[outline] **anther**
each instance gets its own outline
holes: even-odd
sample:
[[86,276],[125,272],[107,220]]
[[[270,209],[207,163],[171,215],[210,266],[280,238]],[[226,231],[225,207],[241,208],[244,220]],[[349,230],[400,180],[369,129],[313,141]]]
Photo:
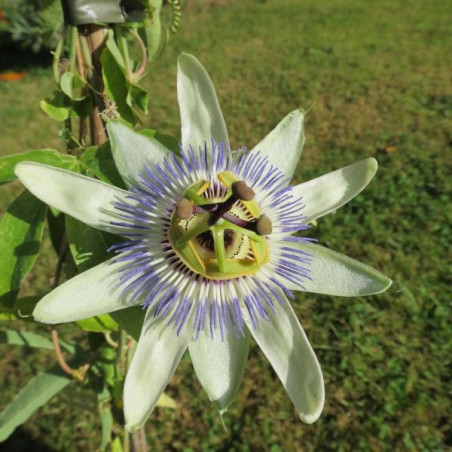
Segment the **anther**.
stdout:
[[181,200],[177,202],[176,207],[176,213],[179,218],[183,219],[187,219],[191,217],[193,213],[193,206],[189,200],[185,198],[182,198]]
[[245,201],[249,201],[253,199],[255,195],[255,192],[249,187],[247,185],[245,181],[241,180],[233,183],[231,189],[232,187],[232,192],[234,196],[238,199]]
[[256,224],[256,231],[258,235],[262,236],[266,235],[270,235],[272,232],[272,223],[270,218],[266,215],[262,215],[258,220]]

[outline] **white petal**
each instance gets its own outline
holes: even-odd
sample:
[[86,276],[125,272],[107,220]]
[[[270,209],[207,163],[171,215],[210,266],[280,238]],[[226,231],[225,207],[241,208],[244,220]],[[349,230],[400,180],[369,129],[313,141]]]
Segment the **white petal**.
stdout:
[[126,377],[124,388],[124,411],[126,423],[126,429],[132,432],[144,424],[175,371],[175,370],[193,335],[193,330],[190,324],[185,325],[178,337],[175,327],[167,325],[168,319],[160,316],[154,317],[154,309],[148,309],[136,351]]
[[140,186],[141,182],[139,177],[147,166],[161,163],[165,156],[171,152],[167,148],[155,139],[139,134],[132,129],[119,122],[108,122],[107,128],[110,139],[112,153],[117,169],[128,186]]
[[129,193],[111,185],[66,170],[33,162],[22,162],[15,166],[15,173],[25,187],[38,198],[53,207],[95,228],[118,234],[124,233],[124,228],[112,225],[111,221],[116,220],[112,202],[116,201],[123,202]]
[[121,293],[122,289],[119,287],[118,274],[121,264],[106,262],[78,275],[59,286],[47,295],[38,303],[33,312],[34,320],[51,324],[69,322],[111,312],[132,306]]
[[259,151],[262,156],[267,156],[270,163],[277,167],[285,174],[289,177],[292,177],[302,152],[305,140],[303,123],[304,119],[304,112],[301,110],[295,110],[287,115],[265,138],[254,147],[252,151]]
[[[303,280],[302,283],[308,292],[347,297],[372,295],[385,291],[392,283],[392,281],[373,268],[358,261],[319,245],[309,244],[292,243],[289,245],[312,255],[312,262],[309,266],[311,280]],[[296,285],[289,281],[284,280],[284,285],[291,290],[303,290],[302,287]]]
[[348,202],[365,188],[375,175],[378,167],[377,161],[373,158],[369,158],[335,171],[331,172],[320,177],[298,185],[294,187],[295,196],[301,197],[304,204],[303,214],[308,217],[305,223],[308,223],[339,208]]
[[197,340],[189,344],[189,350],[193,365],[198,378],[209,398],[216,406],[220,413],[224,413],[231,402],[234,398],[237,392],[243,375],[247,360],[249,345],[249,338],[238,337],[232,332],[226,336],[223,343],[217,334],[212,340],[210,333],[205,330],[200,335]]
[[289,302],[285,300],[283,307],[275,301],[275,314],[271,314],[269,321],[261,320],[255,330],[249,318],[244,309],[245,318],[251,333],[271,364],[284,386],[298,413],[301,420],[306,423],[314,423],[320,415],[323,408],[325,399],[323,378],[320,366],[313,350]]
[[206,142],[209,147],[213,138],[216,143],[228,143],[228,137],[225,123],[212,82],[207,72],[200,62],[193,56],[183,52],[178,59],[177,84],[177,92],[181,118],[181,123],[182,145],[185,150],[191,145],[194,149],[203,148]]

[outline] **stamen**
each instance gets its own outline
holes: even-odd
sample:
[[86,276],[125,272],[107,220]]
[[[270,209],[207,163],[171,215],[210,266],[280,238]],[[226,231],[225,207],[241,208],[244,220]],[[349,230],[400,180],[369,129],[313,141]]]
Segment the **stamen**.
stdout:
[[258,235],[262,236],[266,235],[270,235],[272,232],[272,223],[270,219],[267,215],[262,215],[259,219],[256,224],[256,231]]
[[176,205],[176,213],[178,217],[182,219],[186,219],[190,218],[193,214],[193,206],[191,202],[187,199],[186,198],[182,198]]
[[255,196],[255,192],[249,187],[248,186],[245,181],[241,180],[233,183],[231,187],[233,195],[238,199],[245,201],[251,201]]

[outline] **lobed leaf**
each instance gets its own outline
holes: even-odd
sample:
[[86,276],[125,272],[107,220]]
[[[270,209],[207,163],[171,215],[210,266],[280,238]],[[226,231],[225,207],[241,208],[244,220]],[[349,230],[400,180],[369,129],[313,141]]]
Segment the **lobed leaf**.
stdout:
[[55,150],[49,149],[43,149],[41,150],[32,150],[21,153],[0,158],[0,184],[11,182],[17,179],[17,177],[14,172],[15,165],[23,161],[30,161],[37,162],[77,172],[79,171],[79,164],[76,157],[69,155],[65,155]]

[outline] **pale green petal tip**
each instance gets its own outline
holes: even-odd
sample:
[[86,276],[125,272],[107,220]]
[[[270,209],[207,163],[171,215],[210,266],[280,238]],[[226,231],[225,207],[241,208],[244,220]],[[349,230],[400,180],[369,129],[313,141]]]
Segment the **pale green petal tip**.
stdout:
[[381,280],[382,288],[379,292],[375,292],[376,294],[384,292],[390,288],[393,283],[393,281],[389,278],[388,278],[385,276],[383,274]]
[[205,68],[202,64],[194,55],[187,53],[183,52],[178,56],[177,63],[178,70],[184,73],[189,74],[193,77],[201,71],[201,73],[204,73],[207,78],[210,79],[210,77],[207,72]]
[[235,393],[232,397],[230,394],[226,394],[226,395],[220,398],[221,399],[214,400],[210,399],[221,416],[226,413],[230,404],[234,399],[235,397]]
[[317,421],[319,418],[323,409],[323,407],[322,405],[321,409],[314,413],[306,413],[308,414],[303,413],[299,413],[299,417],[302,422],[306,424],[311,424]]
[[133,413],[127,413],[128,410],[125,409],[124,412],[125,416],[125,420],[126,422],[124,427],[129,433],[133,433],[134,432],[143,426],[146,422],[146,421],[152,413],[153,409],[147,411],[145,415],[143,417],[142,415],[138,417],[137,416],[133,416]]
[[53,316],[52,314],[53,314],[52,310],[48,310],[45,305],[42,304],[42,302],[39,302],[35,308],[32,313],[34,320],[41,323],[50,324],[54,324],[63,323],[63,321],[60,321]]
[[185,65],[195,64],[196,65],[201,65],[201,64],[197,58],[191,54],[184,52],[183,52],[178,56],[177,63],[177,64],[182,66]]
[[[312,408],[309,412],[299,412],[298,414],[301,421],[306,424],[311,424],[317,421],[321,415],[323,411],[324,406],[325,402],[325,396],[323,378],[319,367],[321,381],[320,390],[317,396],[313,401]],[[319,399],[317,404],[315,404],[315,399]]]
[[369,158],[365,160],[367,163],[367,172],[370,180],[374,177],[378,169],[378,163],[376,159],[372,157]]
[[376,159],[372,157],[370,157],[367,159],[369,162],[369,164],[374,170],[376,172],[378,168],[378,163]]

